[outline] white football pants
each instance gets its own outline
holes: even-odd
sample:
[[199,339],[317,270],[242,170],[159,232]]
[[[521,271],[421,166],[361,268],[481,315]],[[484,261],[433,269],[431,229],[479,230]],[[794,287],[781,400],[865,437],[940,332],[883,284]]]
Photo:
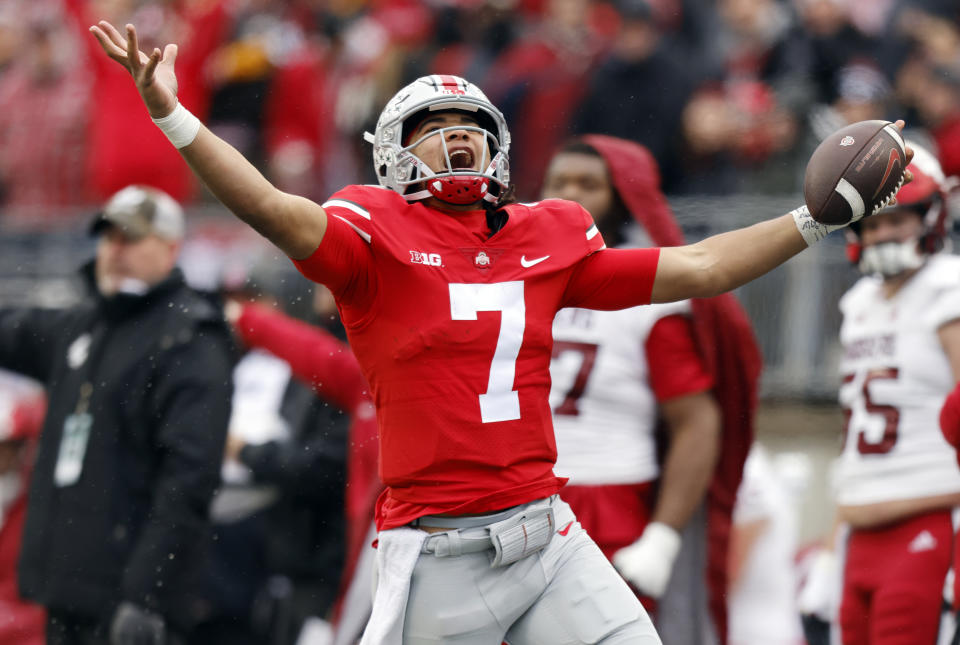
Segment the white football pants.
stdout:
[[554,495],[552,505],[557,530],[545,548],[507,566],[491,568],[494,550],[443,558],[427,552],[420,555],[413,571],[403,630],[403,645],[427,645],[445,643],[460,645],[500,645],[504,640],[513,645],[561,645],[602,644],[662,645],[651,621],[634,594],[576,520],[570,507]]

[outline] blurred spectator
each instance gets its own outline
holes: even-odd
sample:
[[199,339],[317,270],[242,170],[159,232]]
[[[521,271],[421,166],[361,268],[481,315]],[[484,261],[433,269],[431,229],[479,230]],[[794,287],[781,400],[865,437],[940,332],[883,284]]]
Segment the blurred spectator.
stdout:
[[306,0],[290,9],[289,16],[302,30],[295,47],[287,46],[286,55],[272,59],[274,69],[263,107],[263,141],[267,171],[272,181],[282,189],[321,201],[330,193],[329,186],[339,186],[370,174],[369,153],[360,134],[376,119],[375,106],[393,93],[402,81],[403,65],[410,51],[422,46],[431,32],[433,18],[428,6],[416,0],[391,0],[380,2],[327,2]]
[[23,600],[18,591],[16,566],[20,551],[30,471],[46,405],[42,390],[30,381],[4,371],[0,373],[0,642],[19,645],[42,645],[45,641],[45,627],[46,617],[42,607]]
[[586,93],[578,108],[572,128],[573,133],[595,133],[615,136],[643,144],[654,156],[662,173],[664,190],[669,193],[674,190],[679,179],[677,134],[680,129],[680,117],[699,72],[685,65],[680,55],[662,37],[651,6],[646,0],[624,0],[618,5],[621,22],[608,57],[591,76]]
[[912,69],[917,75],[912,79],[916,89],[914,105],[922,124],[928,129],[936,147],[936,153],[943,167],[944,173],[950,176],[960,176],[960,51],[956,62],[948,65],[932,65]]
[[50,402],[31,482],[18,579],[22,594],[48,608],[47,637],[50,644],[89,643],[119,645],[174,643],[190,626],[179,602],[196,565],[197,549],[209,529],[208,506],[216,486],[226,432],[230,392],[230,336],[219,312],[186,287],[175,262],[185,226],[179,204],[158,190],[131,186],[114,195],[91,225],[91,232],[99,236],[95,260],[84,268],[91,296],[69,310],[0,309],[0,364],[46,383]]
[[954,6],[951,12],[941,15],[923,10],[918,6],[906,9],[900,13],[892,29],[910,41],[916,54],[922,59],[936,65],[956,63],[958,54],[960,54],[960,32],[956,21],[960,16],[960,8]]
[[491,100],[499,105],[511,127],[512,136],[511,159],[511,180],[521,197],[534,199],[551,155],[567,135],[574,112],[581,99],[600,52],[601,42],[593,26],[593,5],[587,0],[547,0],[543,17],[502,54],[490,69],[490,76],[486,84]]
[[96,109],[89,108],[86,166],[88,186],[94,200],[103,199],[129,184],[147,184],[163,190],[181,202],[193,198],[196,186],[188,167],[181,163],[179,156],[149,119],[144,119],[138,92],[131,86],[129,73],[101,55],[97,43],[87,32],[89,26],[104,18],[121,25],[132,21],[143,26],[140,35],[142,46],[152,47],[174,42],[180,43],[177,62],[180,102],[204,119],[208,113],[210,89],[201,72],[204,63],[224,37],[228,22],[223,0],[198,0],[184,4],[182,13],[174,3],[139,3],[134,0],[64,0],[85,49],[81,65],[74,61],[71,70],[86,69],[91,73],[90,92],[98,98]]
[[[203,69],[205,81],[209,84],[211,92],[209,118],[212,130],[262,167],[264,152],[261,137],[265,123],[265,111],[270,95],[270,89],[275,71],[291,57],[304,48],[305,35],[299,25],[289,16],[289,4],[270,2],[266,0],[250,0],[243,3],[231,5],[230,23],[224,29],[230,33],[217,48],[210,53]],[[307,79],[300,90],[308,93],[315,79]]]
[[[346,546],[342,579],[331,578],[337,568],[329,566],[314,571],[315,582],[323,585],[324,595],[310,603],[300,602],[299,610],[328,619],[334,595],[339,587],[342,593],[352,581],[361,550],[370,545],[365,539],[373,520],[374,503],[382,489],[377,472],[377,424],[371,396],[366,381],[349,347],[342,341],[343,331],[329,292],[318,284],[315,308],[321,325],[313,326],[255,304],[233,305],[227,310],[238,334],[248,346],[261,348],[286,361],[295,377],[312,387],[325,406],[332,404],[350,419],[346,452],[346,490],[339,489],[334,499],[328,485],[323,492],[324,506],[329,509],[337,502],[346,521]],[[256,476],[258,462],[261,467],[269,456],[249,445],[238,453],[241,462],[249,465]],[[341,541],[336,540],[329,527],[322,533],[314,532],[314,550],[329,552],[333,544],[342,544],[344,530],[340,527]],[[324,523],[336,525],[329,510],[317,516]],[[337,438],[331,436],[317,436],[316,440],[329,444]],[[362,580],[363,590],[371,594],[369,580]],[[318,471],[314,476],[330,478]],[[323,454],[330,455],[329,447]]]
[[17,40],[16,56],[0,74],[0,201],[25,216],[52,217],[68,206],[86,203],[89,198],[86,167],[91,76],[86,67],[74,63],[81,45],[65,23],[59,1],[41,0],[29,5],[15,2],[0,8],[0,43],[13,39],[11,34],[4,35],[3,24],[17,24],[22,33]]
[[[731,295],[715,298],[605,312],[576,309],[563,310],[554,321],[551,401],[558,449],[557,473],[572,480],[561,492],[584,527],[651,609],[665,644],[706,643],[710,633],[726,643],[726,548],[733,504],[751,436],[760,358],[747,318]],[[552,159],[544,184],[544,197],[573,199],[589,210],[609,245],[680,245],[684,239],[659,189],[657,169],[650,153],[635,143],[591,134],[564,147]]]
[[797,510],[786,484],[778,473],[776,463],[761,445],[755,443],[748,456],[734,511],[729,556],[730,616],[729,645],[800,645],[803,641],[799,615],[796,606],[796,579],[794,565],[797,537]]
[[804,43],[809,67],[808,73],[812,79],[815,103],[833,103],[836,99],[839,86],[837,75],[840,70],[858,60],[875,60],[878,47],[876,39],[863,33],[852,24],[848,10],[849,0],[794,0],[800,22],[800,30],[796,37]]
[[436,16],[435,36],[420,50],[415,52],[405,68],[404,78],[413,78],[433,74],[451,74],[474,80],[481,84],[489,77],[491,65],[513,41],[522,24],[517,11],[516,0],[469,0],[462,2],[455,0],[441,3]]
[[700,86],[682,113],[682,129],[685,145],[682,192],[730,193],[739,191],[770,192],[788,192],[796,188],[795,166],[800,162],[795,153],[799,132],[799,113],[807,102],[806,63],[801,47],[790,37],[791,17],[785,7],[775,0],[722,0],[717,4],[720,21],[716,51],[710,52],[712,78]]
[[910,51],[896,77],[896,88],[899,99],[916,114],[915,120],[930,133],[938,157],[947,175],[960,175],[960,28],[957,23],[957,10],[954,6],[952,16],[946,17],[914,8],[903,11],[897,19],[897,33],[902,34],[909,42]]
[[830,105],[829,110],[835,117],[831,119],[828,126],[819,128],[818,139],[822,140],[841,127],[860,121],[876,119],[889,119],[892,105],[892,89],[884,74],[874,66],[866,62],[856,62],[839,69],[837,76],[837,86],[834,100]]
[[0,5],[0,76],[4,73],[16,57],[21,48],[23,36],[21,15],[23,3],[16,0],[9,0]]
[[352,167],[358,162],[348,151],[356,149],[358,145],[344,146],[343,153],[335,160],[330,151],[330,142],[338,138],[335,116],[336,94],[342,71],[337,68],[331,50],[324,42],[307,42],[299,51],[293,53],[274,73],[264,107],[263,141],[268,173],[273,182],[283,190],[318,200],[329,194],[326,178],[327,166],[335,166],[342,173],[342,166]]
[[[837,130],[852,123],[866,120],[900,118],[894,113],[893,91],[882,72],[867,62],[856,62],[839,69],[836,76],[837,88],[831,95],[835,98],[830,103],[813,105],[808,114],[809,126],[804,152],[808,157],[821,141]],[[798,168],[798,178],[805,168]]]
[[326,615],[336,594],[344,551],[344,518],[343,505],[348,418],[317,397],[311,390],[292,379],[289,364],[265,351],[251,348],[234,369],[234,398],[222,477],[223,484],[213,502],[214,535],[204,587],[207,615],[192,637],[192,642],[213,644],[270,643],[277,645],[294,645],[306,617]]

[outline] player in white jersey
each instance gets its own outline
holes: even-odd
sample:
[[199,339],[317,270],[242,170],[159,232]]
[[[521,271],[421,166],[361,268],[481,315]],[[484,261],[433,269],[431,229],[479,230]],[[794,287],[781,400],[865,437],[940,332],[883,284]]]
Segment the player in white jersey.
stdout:
[[[647,607],[654,610],[667,588],[681,547],[694,552],[698,567],[680,567],[699,591],[699,603],[682,591],[683,613],[670,612],[677,624],[660,628],[664,643],[725,642],[725,612],[708,612],[710,602],[704,594],[706,550],[702,541],[681,539],[684,529],[704,501],[719,456],[722,415],[713,394],[715,379],[704,358],[700,346],[714,344],[695,331],[691,301],[613,311],[563,309],[554,320],[551,403],[558,449],[557,474],[571,479],[560,494],[575,510],[579,521],[637,591]],[[571,199],[586,207],[610,244],[651,243],[651,236],[681,235],[656,184],[656,167],[642,146],[606,137],[589,136],[569,143],[552,159],[544,184],[544,196]],[[646,181],[621,184],[617,171],[622,164],[631,167],[631,180],[641,175]],[[751,337],[734,342],[744,347],[747,360],[755,355]],[[633,214],[642,227],[624,229]],[[666,451],[661,449],[666,430]],[[714,306],[701,302],[697,308]]]
[[787,484],[770,455],[760,444],[754,444],[745,465],[744,475],[734,511],[734,528],[730,549],[730,622],[729,645],[799,645],[804,642],[796,602],[796,576],[794,562],[797,539],[796,505]]
[[844,645],[933,644],[937,637],[945,576],[950,566],[952,534],[951,509],[960,504],[960,475],[954,455],[938,428],[938,416],[944,399],[960,378],[960,258],[943,252],[947,222],[946,181],[937,161],[927,151],[917,149],[911,168],[916,179],[897,193],[897,205],[869,219],[849,234],[851,257],[865,275],[840,299],[843,320],[839,337],[842,345],[840,402],[845,418],[843,449],[837,472],[838,517],[852,528],[847,543],[839,621]]

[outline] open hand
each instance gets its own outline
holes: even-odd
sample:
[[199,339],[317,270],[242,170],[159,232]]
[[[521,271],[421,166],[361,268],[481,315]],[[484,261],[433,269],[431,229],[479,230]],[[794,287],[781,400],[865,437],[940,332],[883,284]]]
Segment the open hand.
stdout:
[[108,21],[101,21],[89,29],[96,37],[107,56],[126,68],[133,78],[152,118],[160,118],[168,115],[176,108],[178,84],[174,71],[174,65],[177,53],[177,44],[167,44],[162,53],[159,48],[155,48],[149,56],[140,51],[135,27],[131,24],[126,25],[126,38]]

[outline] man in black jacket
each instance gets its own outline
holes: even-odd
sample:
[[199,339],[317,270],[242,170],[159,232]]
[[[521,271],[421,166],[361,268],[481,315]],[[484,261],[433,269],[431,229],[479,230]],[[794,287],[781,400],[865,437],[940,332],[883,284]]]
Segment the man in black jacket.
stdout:
[[231,339],[219,311],[187,287],[175,264],[184,228],[182,209],[168,195],[150,188],[131,186],[112,196],[91,229],[99,236],[95,261],[85,268],[93,296],[76,307],[61,312],[0,308],[0,365],[44,381],[50,400],[31,485],[19,570],[21,594],[48,607],[48,644],[162,645],[176,643],[185,626],[175,604],[208,525],[208,507],[219,477],[231,397]]

